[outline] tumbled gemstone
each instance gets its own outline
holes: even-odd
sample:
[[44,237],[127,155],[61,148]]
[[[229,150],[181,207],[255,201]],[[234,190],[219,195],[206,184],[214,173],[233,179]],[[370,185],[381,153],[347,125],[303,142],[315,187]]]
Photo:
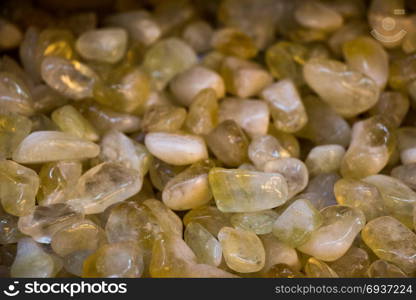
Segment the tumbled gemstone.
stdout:
[[62,29],[47,28],[40,32],[35,51],[35,57],[38,68],[45,57],[56,57],[70,60],[75,58],[74,43],[74,36],[72,32],[68,30]]
[[321,226],[323,222],[323,218],[317,209],[306,199],[298,199],[288,206],[277,218],[273,226],[273,233],[278,239],[295,248],[305,243],[311,236],[311,234]]
[[322,146],[317,146],[311,149],[305,161],[307,167],[309,172],[312,176],[325,173],[337,172],[340,168],[341,162],[345,153],[345,149],[339,145],[320,145]]
[[307,242],[298,247],[298,250],[323,261],[335,261],[345,254],[358,234],[365,225],[365,216],[359,209],[344,206],[334,205],[335,206],[330,206],[320,211],[323,217],[323,222],[321,227],[314,231]]
[[146,110],[143,118],[142,125],[144,132],[174,132],[179,130],[182,126],[185,121],[187,114],[186,110],[184,108],[175,106],[167,105],[169,106],[161,105],[155,105]]
[[136,142],[124,134],[116,130],[110,130],[102,137],[101,144],[101,151],[99,157],[100,160],[107,162],[118,162],[128,168],[138,171],[140,176],[144,176],[148,172],[152,158],[150,154],[144,146]]
[[93,87],[98,78],[95,72],[86,65],[76,60],[69,60],[57,57],[46,57],[41,64],[41,75],[44,81],[52,88],[67,97],[72,99],[79,100],[85,98],[92,97],[93,93]]
[[329,47],[330,45],[331,50],[339,56],[342,56],[342,46],[347,42],[355,39],[360,36],[367,34],[369,29],[367,23],[361,20],[353,19],[340,28],[332,34],[328,41]]
[[362,36],[350,41],[347,41],[343,46],[343,53],[348,65],[354,70],[362,73],[375,81],[379,88],[383,89],[387,82],[389,72],[388,55],[382,46],[375,40],[371,38]]
[[83,272],[82,277],[105,278],[136,278],[141,277],[144,268],[142,255],[140,249],[133,243],[113,243],[101,246],[100,248],[86,259],[83,264]]
[[389,91],[381,93],[381,94],[379,99],[375,106],[369,111],[373,115],[381,114],[389,123],[390,127],[399,127],[406,115],[409,109],[409,101],[408,97],[404,94],[399,92],[393,92]]
[[207,143],[210,150],[212,151],[216,158],[226,165],[233,167],[237,167],[248,159],[247,154],[249,143],[248,139],[244,132],[235,121],[231,120],[227,120],[220,123],[216,128],[212,130],[206,138]]
[[12,277],[33,278],[47,278],[54,277],[58,273],[62,266],[56,258],[49,254],[38,244],[30,238],[22,238],[18,244],[17,253],[14,261],[12,265],[10,274]]
[[145,45],[149,45],[155,42],[161,35],[161,30],[160,26],[154,19],[151,14],[144,10],[140,10],[136,11],[128,11],[119,13],[111,16],[106,19],[106,23],[111,25],[123,27],[124,29],[128,31],[129,36],[132,40],[143,43]]
[[150,178],[153,185],[157,190],[162,191],[166,185],[169,180],[170,180],[184,170],[184,166],[175,166],[164,162],[164,161],[160,160],[155,157],[153,157],[150,164],[149,171]]
[[293,43],[285,41],[280,41],[268,48],[265,55],[266,63],[271,73],[275,78],[279,79],[283,79],[287,78],[292,80],[297,85],[303,84],[304,80],[302,77],[302,67],[306,60],[307,56],[307,49],[301,44]]
[[294,270],[298,272],[301,268],[301,263],[296,250],[285,243],[281,241],[271,234],[261,235],[260,237],[265,249],[266,255],[265,265],[264,266],[260,273],[264,274],[270,270],[274,265],[279,264],[285,264]]
[[397,130],[397,146],[400,153],[400,159],[403,164],[410,164],[416,162],[416,128],[412,127],[402,127]]
[[18,226],[20,231],[25,234],[32,237],[36,241],[40,243],[50,243],[53,235],[59,230],[83,219],[83,213],[64,203],[57,203],[44,206],[36,206],[32,212],[28,215],[23,216],[19,218]]
[[254,232],[241,230],[228,227],[224,227],[219,231],[218,237],[223,249],[223,253],[226,264],[233,270],[242,273],[250,273],[259,271],[264,267],[265,261],[265,251],[262,242]]
[[288,189],[288,198],[291,198],[306,188],[309,178],[307,169],[305,165],[301,160],[294,158],[287,157],[283,157],[278,159],[267,162],[264,167],[264,172],[269,173],[278,173],[282,175],[285,179],[287,183]]
[[78,181],[72,199],[67,202],[75,207],[82,207],[86,215],[87,214],[94,214],[102,212],[108,207],[116,203],[123,201],[136,194],[140,191],[142,184],[142,179],[135,170],[127,168],[119,163],[111,162],[105,162],[92,168],[82,175]]
[[8,213],[17,216],[23,216],[29,213],[35,207],[35,199],[39,186],[39,178],[36,172],[13,161],[9,160],[0,160],[0,184],[2,187],[0,191],[0,200],[4,210]]
[[328,206],[337,204],[337,202],[334,193],[334,186],[337,181],[341,178],[337,173],[324,173],[315,176],[310,180],[306,190],[303,194],[299,195],[299,197],[306,197],[310,200],[313,205],[319,209],[324,208]]
[[300,156],[300,145],[298,140],[296,136],[292,134],[279,131],[273,126],[269,126],[269,130],[268,133],[276,138],[281,144],[290,154],[291,157],[299,158]]
[[340,277],[355,278],[361,278],[366,277],[366,272],[370,264],[369,254],[363,249],[352,246],[342,257],[335,261],[328,263],[328,264]]
[[185,123],[187,129],[191,132],[198,135],[206,135],[210,133],[217,125],[218,121],[218,108],[217,95],[214,89],[209,88],[201,91],[195,96],[189,108]]
[[306,276],[312,278],[337,278],[339,277],[337,273],[324,262],[320,260],[313,257],[312,257],[310,258],[309,258],[304,267]]
[[349,124],[342,118],[338,115],[325,103],[318,98],[313,96],[302,99],[308,115],[308,123],[304,126],[300,132],[298,132],[299,136],[309,139],[318,145],[329,144],[338,144],[345,147],[349,145],[351,137],[351,129]]
[[373,80],[358,72],[351,70],[347,65],[335,60],[316,58],[308,61],[305,65],[303,70],[303,74],[308,85],[326,102],[338,113],[344,117],[353,117],[369,109],[377,102],[379,95],[379,88]]
[[341,173],[344,177],[357,178],[362,178],[371,175],[376,174],[382,170],[387,164],[393,149],[395,141],[393,133],[384,119],[380,116],[376,116],[365,120],[357,122],[353,126],[351,143],[346,153],[343,158],[341,165]]
[[334,186],[334,191],[337,202],[341,205],[354,207],[359,209],[365,214],[367,222],[373,219],[381,216],[385,214],[384,201],[376,185],[364,181],[351,179],[343,179],[338,180]]
[[299,94],[292,80],[288,79],[284,79],[267,87],[261,93],[262,97],[269,105],[270,111],[274,121],[274,126],[280,131],[292,133],[298,131],[307,123],[307,115]]
[[396,178],[404,183],[412,189],[415,190],[416,188],[416,163],[414,163],[410,164],[402,165],[398,166],[392,170],[391,175],[392,177]]
[[253,41],[249,36],[235,28],[224,28],[215,32],[212,37],[211,42],[212,47],[223,54],[228,55],[239,57],[244,59],[248,59],[257,56],[257,50],[256,46]]
[[95,157],[99,154],[100,150],[99,146],[86,140],[81,139],[70,134],[56,131],[37,131],[32,133],[24,139],[13,153],[13,160],[20,163],[40,163],[63,160],[73,160],[91,158]]
[[269,115],[269,109],[267,105],[264,101],[258,100],[243,99],[233,98],[226,98],[225,100],[221,101],[218,114],[219,122],[222,122],[226,120],[233,120],[252,137],[259,135],[265,135],[268,129],[270,116]]
[[197,59],[196,55],[193,49],[191,48],[185,43],[179,39],[175,38],[169,38],[157,42],[146,52],[143,63],[144,68],[152,78],[156,86],[159,90],[163,89],[170,80],[176,75],[184,71],[196,63]]
[[413,214],[412,209],[416,202],[416,193],[412,190],[406,185],[398,179],[385,175],[377,174],[364,178],[363,181],[370,184],[376,186],[380,193],[383,200],[383,202],[385,213],[394,217],[410,228],[413,228]]
[[183,105],[188,106],[192,103],[198,93],[207,88],[210,88],[214,90],[217,98],[223,98],[225,94],[225,88],[223,80],[216,72],[202,66],[194,66],[178,75],[171,81],[170,85],[170,89],[175,97],[179,103]]
[[32,122],[27,118],[23,116],[16,114],[6,114],[0,113],[0,158],[2,159],[11,157],[13,152],[24,138],[30,133],[32,126]]
[[182,32],[182,38],[198,53],[205,52],[211,48],[211,43],[210,43],[213,33],[213,29],[209,23],[205,21],[197,20],[186,25]]
[[66,105],[61,107],[53,112],[51,116],[52,119],[58,126],[63,132],[69,133],[79,138],[88,140],[93,141],[98,141],[99,137],[98,133],[88,120],[83,117],[74,107],[70,105]]
[[289,152],[284,148],[276,138],[270,135],[260,135],[253,138],[248,148],[248,155],[250,159],[254,164],[258,170],[263,170],[268,162],[276,160],[280,158],[284,158],[290,156]]
[[168,181],[162,192],[162,200],[168,207],[174,210],[187,210],[199,207],[205,205],[211,200],[212,196],[209,186],[208,177],[208,173],[213,164],[209,162],[199,162],[192,165]]
[[45,84],[39,84],[32,89],[33,105],[36,112],[41,113],[48,113],[51,111],[68,103],[69,100],[61,94],[56,91]]
[[78,52],[84,59],[110,63],[115,63],[122,59],[126,50],[128,36],[126,31],[121,28],[104,28],[102,29],[98,29],[85,32],[78,38],[75,45]]
[[330,7],[319,1],[303,1],[296,9],[294,15],[297,22],[298,22],[303,26],[313,29],[327,31],[333,31],[342,26],[343,22],[342,16],[335,10]]
[[173,133],[153,132],[147,134],[145,138],[145,144],[150,153],[163,161],[173,165],[186,165],[194,163],[200,160],[207,159],[208,155],[206,144],[200,136],[177,133]]
[[3,111],[29,116],[33,114],[34,112],[32,97],[29,89],[23,81],[13,73],[2,71],[4,72],[0,72],[0,104]]
[[241,98],[247,98],[259,94],[261,90],[271,83],[272,79],[271,75],[258,64],[253,62],[237,58],[238,57],[228,56],[221,62],[220,73],[224,81],[227,92]]
[[231,223],[234,228],[248,231],[252,231],[259,235],[271,233],[273,225],[277,218],[278,214],[272,210],[265,210],[263,211],[254,212],[246,213],[237,213],[232,215],[230,219]]
[[285,178],[281,175],[277,173],[266,173],[250,171],[239,169],[233,169],[213,168],[209,173],[209,181],[212,192],[217,205],[218,209],[224,212],[254,212],[273,208],[284,204],[288,199],[288,187]]
[[221,228],[226,227],[232,227],[229,218],[229,214],[226,214],[220,211],[217,207],[213,206],[204,206],[191,210],[183,217],[183,222],[186,227],[189,223],[194,222],[201,224],[204,228],[208,230],[212,235],[216,237]]
[[396,265],[407,273],[413,273],[416,269],[416,259],[415,255],[416,249],[416,234],[394,218],[389,216],[383,216],[369,222],[363,229],[361,234],[362,238],[366,244],[378,257]]
[[184,240],[192,250],[196,256],[198,263],[211,265],[216,266],[220,265],[222,258],[222,248],[220,242],[206,229],[200,224],[196,222],[190,222],[186,227],[184,235]]
[[[0,245],[4,245],[13,244],[17,243],[22,236],[22,234],[18,228],[18,222],[19,218],[15,216],[11,215],[4,211],[4,210],[0,205]],[[0,258],[1,264],[4,264],[3,260],[1,257],[2,255],[0,254]]]
[[375,260],[369,267],[367,271],[367,276],[370,278],[404,278],[408,277],[399,267],[384,260]]

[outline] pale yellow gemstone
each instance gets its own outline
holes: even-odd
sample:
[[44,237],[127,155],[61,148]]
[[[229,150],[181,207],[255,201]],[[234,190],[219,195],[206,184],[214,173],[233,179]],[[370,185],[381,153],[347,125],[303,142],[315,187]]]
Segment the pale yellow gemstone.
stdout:
[[[290,153],[284,148],[276,138],[270,135],[260,135],[253,138],[248,148],[248,155],[250,159],[258,170],[265,170],[265,167],[269,162],[274,161],[280,158],[285,158],[290,157]],[[274,172],[269,169],[267,172]]]
[[0,113],[0,158],[2,159],[11,157],[13,152],[18,146],[23,139],[29,134],[32,127],[32,123],[30,119],[20,115],[16,114],[6,114]]
[[254,212],[273,208],[284,204],[288,199],[288,189],[286,181],[283,176],[277,173],[266,173],[250,171],[239,169],[233,169],[213,168],[209,173],[209,181],[212,192],[218,208],[224,212]]
[[278,215],[275,211],[271,210],[265,210],[263,211],[247,213],[236,213],[231,216],[230,221],[234,228],[248,231],[252,231],[259,235],[269,234],[272,230],[273,225],[277,219]]
[[381,93],[379,100],[376,104],[370,111],[371,114],[374,115],[380,114],[387,119],[392,127],[399,127],[408,112],[410,106],[409,99],[405,93],[388,91]]
[[13,161],[9,160],[0,160],[0,183],[1,187],[0,192],[0,199],[3,209],[9,214],[17,216],[23,216],[29,214],[35,205],[35,199],[39,186],[39,178],[36,172]]
[[213,34],[213,29],[209,23],[205,21],[199,20],[191,22],[183,29],[182,33],[182,37],[188,44],[192,46],[197,53],[202,53],[210,50],[211,46],[210,42]]
[[370,259],[368,253],[364,249],[353,246],[341,257],[337,260],[333,262],[328,263],[331,269],[333,269],[340,277],[355,278],[361,278],[366,277],[366,272],[370,265]]
[[359,210],[354,208],[335,205],[327,207],[320,211],[323,217],[323,222],[322,226],[313,232],[309,240],[298,248],[298,250],[314,257],[317,259],[325,261],[335,261],[345,254],[350,247],[357,235],[365,225],[365,215]]
[[179,103],[183,105],[188,106],[192,103],[198,93],[207,88],[211,88],[215,91],[217,98],[223,98],[225,94],[225,88],[223,80],[216,72],[202,66],[195,66],[176,76],[170,83],[170,89],[175,97]]
[[370,278],[404,278],[408,277],[399,267],[384,260],[375,260],[370,266],[367,271],[367,276]]
[[226,264],[235,271],[242,273],[250,273],[259,271],[265,266],[265,251],[262,243],[255,233],[249,231],[245,231],[228,227],[224,227],[219,231],[218,237],[223,249],[223,253]]
[[296,21],[300,23],[301,25],[311,29],[327,31],[331,32],[337,29],[342,26],[343,22],[343,17],[337,11],[326,5],[320,1],[306,1],[301,3],[296,9],[294,14]]
[[200,224],[209,231],[212,235],[216,237],[221,228],[226,227],[232,227],[229,218],[229,214],[224,213],[220,211],[217,207],[213,206],[205,206],[191,210],[183,217],[183,222],[185,226],[192,222],[196,222]]
[[299,94],[293,81],[289,79],[284,79],[267,87],[262,91],[261,96],[269,105],[270,111],[274,121],[274,126],[281,131],[291,133],[298,131],[306,124],[308,120],[306,112]]
[[74,136],[70,134],[56,131],[37,131],[32,133],[24,139],[13,153],[13,160],[20,163],[40,163],[63,160],[72,160],[92,158],[97,156],[99,154],[100,150],[99,146],[91,142]]
[[307,277],[314,278],[337,278],[339,277],[337,273],[332,269],[324,262],[313,257],[309,258],[305,265],[305,273]]
[[340,169],[342,159],[345,154],[345,150],[342,146],[338,145],[320,145],[322,146],[317,146],[311,149],[305,161],[305,163],[309,171],[312,176],[319,174],[326,173],[336,172]]
[[216,92],[212,89],[204,89],[196,95],[189,107],[188,114],[186,118],[185,124],[187,129],[193,133],[199,135],[206,135],[210,133],[218,124],[218,107],[217,96]]
[[362,238],[366,244],[378,257],[387,261],[393,263],[407,273],[412,274],[416,269],[416,259],[415,255],[416,249],[416,234],[394,218],[389,216],[383,216],[369,222],[363,229],[361,234]]
[[184,108],[171,105],[155,105],[148,108],[145,113],[143,117],[142,125],[144,132],[173,132],[177,131],[181,128],[185,121],[187,114],[186,110]]
[[270,115],[268,105],[264,101],[258,100],[231,98],[227,98],[220,102],[218,117],[220,123],[226,120],[233,120],[252,137],[259,135],[265,135],[268,130]]

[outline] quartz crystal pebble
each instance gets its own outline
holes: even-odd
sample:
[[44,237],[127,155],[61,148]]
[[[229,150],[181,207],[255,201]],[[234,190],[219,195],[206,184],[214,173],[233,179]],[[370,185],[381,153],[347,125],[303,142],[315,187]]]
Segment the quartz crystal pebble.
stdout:
[[361,234],[363,239],[366,244],[378,257],[396,265],[407,273],[413,273],[416,268],[415,254],[416,250],[416,234],[394,218],[389,216],[383,216],[369,222],[364,228]]
[[247,136],[235,121],[231,120],[227,120],[222,122],[214,129],[210,132],[206,139],[209,148],[216,157],[216,158],[226,165],[232,167],[236,167],[248,160],[247,153],[249,142]]
[[23,116],[16,114],[6,114],[0,113],[0,158],[11,158],[13,152],[24,138],[30,133],[32,126],[31,120]]
[[366,272],[370,265],[370,261],[368,253],[363,249],[352,246],[342,257],[337,260],[333,262],[327,263],[340,277],[355,278],[362,278],[366,276]]
[[357,235],[365,225],[365,216],[359,209],[343,206],[333,205],[335,206],[329,206],[320,211],[323,218],[322,226],[313,232],[308,240],[297,249],[322,261],[335,261],[345,254],[351,245]]
[[211,88],[215,91],[217,98],[223,98],[225,94],[225,88],[223,80],[217,73],[209,69],[202,66],[194,66],[178,75],[171,81],[170,85],[170,89],[177,100],[181,105],[189,106],[195,98],[198,93],[207,88]]
[[334,186],[341,177],[336,173],[324,173],[315,176],[311,178],[307,187],[304,193],[297,196],[301,198],[304,197],[309,200],[310,200],[313,205],[319,209],[324,208],[328,206],[337,204],[334,192]]
[[185,123],[186,128],[194,134],[201,135],[206,135],[210,133],[218,124],[218,108],[217,95],[214,89],[209,88],[201,91],[195,96],[189,108]]
[[270,135],[260,135],[253,138],[248,148],[248,155],[250,159],[254,164],[258,170],[264,170],[265,166],[270,162],[282,158],[289,157],[290,153],[282,146],[276,138]]
[[209,173],[209,181],[212,192],[217,205],[218,209],[224,212],[254,212],[273,208],[284,204],[288,199],[288,186],[284,177],[277,173],[266,173],[236,169],[212,168]]
[[218,237],[223,249],[223,253],[226,264],[235,271],[242,273],[250,273],[259,271],[264,267],[265,261],[265,251],[261,241],[254,232],[241,230],[228,227],[223,227],[219,233]]
[[278,216],[276,212],[272,210],[265,210],[263,211],[254,212],[246,213],[238,213],[234,214],[230,217],[230,221],[234,228],[248,231],[252,231],[259,235],[267,234],[271,232],[274,223]]
[[174,132],[179,130],[182,126],[187,116],[187,113],[185,109],[181,107],[159,105],[155,105],[146,110],[145,114],[143,118],[142,126],[144,131],[149,132],[159,132],[157,131],[166,132]]
[[123,57],[126,49],[128,36],[125,30],[121,28],[105,28],[103,29],[98,29],[85,32],[78,38],[75,45],[78,52],[84,59],[98,61],[108,63],[116,63]]
[[261,93],[262,97],[269,105],[271,114],[273,118],[275,127],[280,131],[292,133],[298,131],[307,123],[307,115],[301,99],[297,90],[292,80],[284,79],[267,87]]
[[191,22],[183,29],[182,34],[182,38],[198,53],[205,52],[211,48],[211,43],[210,43],[213,33],[213,29],[209,23],[201,20],[198,20]]
[[151,46],[149,50],[146,52],[143,63],[143,67],[150,76],[159,90],[164,88],[173,77],[189,68],[195,64],[197,60],[194,50],[181,40],[176,38],[170,38],[160,41]]
[[19,77],[12,73],[3,71],[0,74],[0,104],[3,111],[20,114],[25,116],[29,116],[34,113],[33,102],[32,96],[29,89],[23,81]]
[[377,102],[379,95],[379,88],[373,80],[358,72],[352,70],[346,65],[341,62],[328,59],[316,58],[308,61],[303,68],[303,74],[308,85],[326,102],[338,113],[344,117],[353,117],[371,108]]
[[402,127],[397,130],[397,146],[400,153],[400,159],[403,164],[410,164],[414,162],[416,162],[416,156],[415,158],[416,150],[416,132],[415,128],[411,127]]
[[308,200],[298,199],[289,205],[277,218],[273,226],[273,233],[278,239],[295,248],[305,243],[311,236],[311,234],[321,226],[323,222],[323,218],[319,212]]
[[11,267],[11,276],[17,278],[21,277],[26,278],[45,278],[54,277],[58,273],[62,266],[56,258],[49,254],[38,244],[30,238],[22,238],[19,242],[16,256],[14,261]]
[[[364,178],[363,181],[372,185],[376,186],[381,195],[385,213],[394,217],[410,228],[413,228],[413,220],[412,209],[416,202],[416,193],[401,181],[389,176],[378,174]],[[379,203],[378,207],[380,207]]]
[[22,234],[18,228],[18,222],[19,218],[15,216],[11,215],[4,211],[4,210],[0,205],[0,245],[4,245],[13,244],[17,243],[22,236]]
[[212,37],[211,42],[212,47],[218,51],[226,55],[234,56],[239,57],[244,59],[248,59],[253,57],[257,55],[257,50],[256,46],[250,37],[245,34],[237,29],[233,28],[224,28],[215,32]]
[[40,243],[50,243],[53,235],[59,230],[83,219],[83,213],[64,203],[58,203],[56,204],[52,204],[45,206],[37,206],[32,210],[30,214],[20,217],[18,223],[19,230],[23,233],[31,237],[36,241]]
[[369,278],[404,278],[408,277],[399,267],[384,260],[375,260],[369,267],[367,271],[367,274]]
[[232,227],[229,218],[229,214],[224,213],[220,211],[217,207],[213,206],[204,206],[190,210],[184,217],[183,220],[185,226],[192,222],[195,222],[200,224],[206,229],[214,236],[216,237],[221,228],[226,227]]
[[355,123],[352,130],[352,139],[349,147],[343,158],[341,165],[341,173],[344,177],[357,178],[362,178],[366,176],[376,174],[382,170],[387,164],[393,149],[395,141],[393,133],[385,119],[380,116],[374,116],[374,117],[361,121]]
[[75,207],[80,207],[84,210],[85,214],[94,214],[102,212],[108,207],[114,204],[125,200],[139,192],[142,186],[142,179],[134,169],[130,169],[118,163],[112,162],[105,162],[90,169],[80,177],[76,185],[74,194],[67,203]]
[[46,57],[41,64],[41,71],[42,79],[52,88],[67,97],[76,100],[91,97],[93,94],[93,87],[98,78],[95,72],[88,66],[78,61],[65,59],[57,57]]
[[373,115],[381,114],[389,122],[390,126],[395,128],[400,126],[406,115],[409,109],[409,98],[404,93],[398,92],[393,92],[390,91],[381,93],[380,97],[378,101],[374,107],[369,111]]
[[208,178],[208,173],[213,164],[209,162],[199,162],[192,165],[168,181],[162,192],[162,200],[168,207],[174,210],[187,210],[205,205],[211,200],[212,196],[209,185]]
[[49,162],[63,160],[84,159],[96,157],[99,154],[100,150],[99,146],[93,143],[83,139],[81,139],[70,134],[57,131],[36,131],[27,136],[19,145],[13,154],[13,160],[20,163],[29,164]]
[[337,273],[324,262],[313,257],[312,257],[310,258],[309,258],[305,265],[305,272],[306,276],[314,278],[337,278],[339,277]]
[[9,160],[0,160],[0,183],[2,187],[0,190],[0,200],[2,206],[7,213],[17,216],[23,216],[29,213],[35,207],[35,199],[39,186],[39,178],[36,172],[13,161]]
[[151,132],[146,135],[145,140],[145,144],[150,153],[165,162],[174,165],[186,165],[194,163],[200,160],[207,159],[208,155],[206,145],[203,139],[200,136],[178,133]]
[[267,133],[269,122],[269,109],[267,105],[264,101],[247,99],[227,98],[220,102],[218,116],[219,122],[222,122],[226,120],[233,120],[252,137],[259,135],[264,135]]
[[402,165],[398,166],[391,171],[391,176],[401,181],[409,187],[414,190],[416,189],[416,163],[414,163],[410,164]]
[[303,1],[296,9],[294,15],[297,22],[304,26],[308,28],[326,31],[333,31],[337,29],[342,26],[343,22],[343,18],[337,11],[326,5],[320,1]]
[[206,229],[200,224],[196,222],[190,222],[186,227],[184,235],[184,240],[196,255],[198,263],[206,264],[214,266],[219,266],[221,262],[222,258],[222,248],[220,242]]
[[341,162],[345,153],[345,149],[339,145],[320,145],[312,148],[307,157],[305,161],[308,170],[311,175],[315,175],[325,173],[337,172],[340,168]]

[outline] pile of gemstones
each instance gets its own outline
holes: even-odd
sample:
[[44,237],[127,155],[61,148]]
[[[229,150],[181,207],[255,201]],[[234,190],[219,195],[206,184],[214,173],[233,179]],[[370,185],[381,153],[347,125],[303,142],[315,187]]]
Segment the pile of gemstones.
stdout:
[[273,277],[416,277],[416,2],[401,0],[146,0],[65,1],[51,0],[26,1],[4,0],[0,10],[0,277]]

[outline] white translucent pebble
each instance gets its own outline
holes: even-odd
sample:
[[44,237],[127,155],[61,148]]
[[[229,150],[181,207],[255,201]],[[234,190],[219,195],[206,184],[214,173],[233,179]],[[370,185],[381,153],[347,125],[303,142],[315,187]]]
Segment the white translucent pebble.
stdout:
[[280,241],[274,236],[271,234],[260,236],[266,253],[266,257],[265,264],[260,273],[265,273],[272,267],[277,264],[285,264],[297,271],[299,271],[301,267],[301,263],[298,256],[297,252],[295,249]]
[[345,149],[339,145],[321,145],[313,148],[309,153],[305,161],[305,163],[311,175],[316,175],[324,173],[328,173],[337,172],[340,167],[342,159],[345,153]]
[[284,148],[276,138],[270,135],[266,135],[260,136],[260,135],[253,138],[249,146],[248,151],[248,155],[250,159],[258,170],[264,170],[264,166],[265,166],[267,162],[275,160],[279,158],[286,157],[290,157],[290,153]]
[[11,49],[17,47],[20,43],[23,37],[22,33],[19,28],[15,25],[2,18],[0,18],[0,49]]
[[264,168],[264,172],[269,173],[278,173],[282,175],[286,180],[288,187],[288,195],[289,199],[291,198],[306,188],[309,180],[308,170],[305,164],[301,160],[294,158],[287,157],[283,157],[276,160],[270,161],[265,164]]
[[170,83],[170,88],[173,94],[176,98],[179,103],[188,106],[191,104],[194,98],[198,93],[204,89],[208,88],[212,88],[216,92],[217,98],[223,98],[225,94],[225,88],[223,80],[216,72],[202,66],[195,66],[177,75]]
[[94,143],[86,140],[81,139],[70,134],[57,131],[37,131],[32,133],[24,139],[13,153],[13,160],[20,163],[40,163],[64,160],[78,160],[96,157],[100,152],[100,147]]
[[307,123],[307,115],[303,104],[299,94],[293,81],[289,79],[285,79],[271,85],[264,89],[261,94],[263,99],[264,99],[268,102],[272,116],[274,120],[274,126],[280,131],[292,133],[298,131]]
[[148,12],[143,10],[137,11],[131,11],[125,12],[110,16],[106,21],[109,24],[122,27],[126,29],[129,33],[129,37],[134,41],[140,42],[147,46],[155,42],[161,35],[161,28],[153,18]]
[[320,228],[313,232],[309,240],[298,248],[298,250],[323,261],[334,261],[336,260],[345,254],[352,244],[357,235],[365,225],[365,216],[361,211],[355,208],[345,206],[336,205],[332,206],[328,206],[320,211],[323,217],[323,223]]
[[42,78],[50,87],[69,98],[77,100],[85,98],[92,97],[93,93],[93,87],[98,78],[97,74],[92,69],[86,65],[77,61],[72,61],[57,57],[50,56],[43,59],[41,66],[41,74]]
[[219,123],[226,120],[233,120],[252,137],[259,135],[265,135],[267,132],[270,118],[268,105],[264,101],[258,100],[242,99],[234,98],[227,98],[220,102],[218,118],[219,118]]
[[200,160],[207,159],[208,157],[207,147],[204,141],[201,137],[194,135],[169,133],[153,132],[147,134],[145,138],[145,144],[150,153],[166,163],[174,165],[186,165],[194,163]]
[[343,19],[341,15],[335,10],[317,0],[310,0],[301,2],[296,9],[294,15],[297,22],[302,25],[309,28],[319,30],[329,31],[333,31],[341,27],[343,23]]
[[67,203],[77,208],[79,207],[83,209],[86,214],[94,214],[103,212],[108,207],[114,204],[125,200],[138,193],[142,186],[142,179],[135,170],[126,168],[126,167],[120,164],[111,162],[106,162],[92,168],[82,175],[74,189],[75,190],[74,195]]
[[373,80],[359,72],[354,71],[345,64],[339,61],[323,58],[316,58],[310,60],[304,65],[303,72],[304,77],[308,85],[326,102],[339,114],[344,117],[352,117],[368,110],[378,101],[380,91],[378,86]]
[[110,63],[116,63],[124,56],[127,45],[127,32],[121,28],[104,28],[102,29],[91,30],[83,33],[76,42],[75,46],[77,51],[84,59]]
[[11,267],[10,273],[11,277],[24,278],[47,278],[54,277],[59,270],[56,265],[56,260],[50,254],[46,253],[44,249],[38,244],[30,238],[23,238],[18,242],[17,253],[15,259]]

